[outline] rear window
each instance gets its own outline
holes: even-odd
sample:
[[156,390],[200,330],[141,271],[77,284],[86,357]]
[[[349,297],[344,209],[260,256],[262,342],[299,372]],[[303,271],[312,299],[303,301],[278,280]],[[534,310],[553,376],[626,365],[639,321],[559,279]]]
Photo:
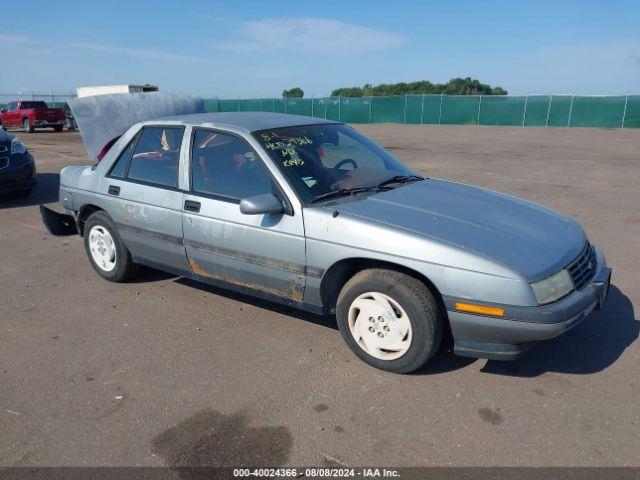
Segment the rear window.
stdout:
[[46,109],[48,108],[47,104],[43,101],[23,101],[21,105],[22,110],[23,109]]

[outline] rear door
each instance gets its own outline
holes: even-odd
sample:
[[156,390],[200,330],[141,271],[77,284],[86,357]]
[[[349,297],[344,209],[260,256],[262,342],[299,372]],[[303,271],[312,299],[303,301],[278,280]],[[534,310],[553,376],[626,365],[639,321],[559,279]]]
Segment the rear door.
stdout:
[[223,283],[268,298],[276,297],[289,302],[302,302],[305,280],[305,243],[301,211],[281,214],[245,215],[240,212],[239,203],[242,198],[269,193],[276,195],[288,205],[288,200],[260,158],[244,138],[233,133],[195,127],[192,136],[189,191],[184,198],[184,240],[189,263],[195,275],[204,280]]
[[144,126],[122,152],[99,187],[99,192],[109,198],[109,207],[108,212],[112,217],[125,244],[137,261],[153,266],[166,267],[177,273],[190,273],[186,260],[182,236],[182,218],[183,194],[178,188],[179,167],[184,135],[184,127],[172,126]]

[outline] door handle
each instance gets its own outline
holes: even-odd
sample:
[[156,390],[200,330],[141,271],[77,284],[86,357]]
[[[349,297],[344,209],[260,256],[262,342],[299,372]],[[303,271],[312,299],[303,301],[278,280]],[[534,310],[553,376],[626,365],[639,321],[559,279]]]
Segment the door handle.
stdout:
[[184,210],[192,212],[199,212],[201,207],[201,203],[196,201],[188,200],[186,200],[184,204]]
[[110,195],[119,196],[120,192],[120,187],[118,186],[110,185],[108,188],[108,194]]

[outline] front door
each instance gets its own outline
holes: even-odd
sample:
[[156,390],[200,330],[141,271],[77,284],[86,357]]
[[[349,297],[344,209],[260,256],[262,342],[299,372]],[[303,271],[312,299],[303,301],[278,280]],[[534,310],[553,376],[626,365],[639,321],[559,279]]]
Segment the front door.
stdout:
[[182,216],[183,194],[178,188],[179,159],[184,131],[183,127],[149,126],[143,128],[122,152],[106,177],[103,178],[99,189],[101,193],[109,198],[108,212],[116,223],[120,236],[136,261],[159,267],[167,267],[177,273],[189,273],[182,236]]
[[247,215],[240,213],[240,199],[256,195],[271,193],[286,202],[286,198],[259,157],[242,136],[206,129],[194,129],[190,164],[191,172],[190,192],[185,194],[183,217],[184,241],[189,264],[195,275],[202,279],[224,284],[269,298],[274,297],[291,302],[302,302],[305,280],[305,244],[302,215],[300,211],[280,214]]

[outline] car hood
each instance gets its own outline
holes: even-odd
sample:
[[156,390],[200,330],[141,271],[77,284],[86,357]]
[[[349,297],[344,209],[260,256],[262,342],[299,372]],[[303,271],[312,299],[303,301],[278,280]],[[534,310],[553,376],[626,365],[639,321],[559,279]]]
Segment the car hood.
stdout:
[[469,251],[505,266],[530,281],[536,281],[555,273],[568,264],[579,255],[587,239],[582,229],[575,221],[553,211],[528,201],[482,188],[435,179],[427,179],[373,195],[358,201],[333,205],[329,208],[345,214],[403,229]]

